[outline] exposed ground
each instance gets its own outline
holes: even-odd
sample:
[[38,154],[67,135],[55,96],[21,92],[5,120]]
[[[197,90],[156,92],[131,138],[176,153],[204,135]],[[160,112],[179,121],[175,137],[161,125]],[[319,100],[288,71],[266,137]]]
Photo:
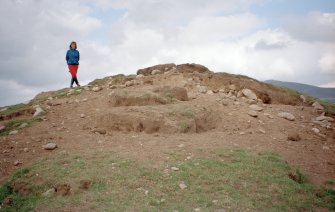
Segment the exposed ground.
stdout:
[[[236,148],[256,153],[270,152],[277,153],[289,164],[301,170],[312,184],[334,188],[335,176],[335,132],[331,114],[326,114],[330,121],[314,122],[320,116],[322,111],[315,110],[308,101],[304,102],[299,96],[247,77],[211,72],[204,67],[197,65],[185,65],[177,66],[170,64],[139,70],[137,76],[116,76],[94,81],[90,85],[72,90],[66,89],[59,91],[42,93],[28,104],[14,107],[9,107],[1,112],[0,123],[6,126],[0,138],[0,182],[5,182],[14,170],[30,166],[44,160],[49,160],[61,154],[69,156],[78,155],[86,159],[97,153],[134,161],[145,169],[155,169],[162,170],[180,161],[210,159],[216,150]],[[46,112],[38,118],[32,119],[35,104],[40,105]],[[246,97],[240,92],[244,89],[251,89],[259,98],[255,100]],[[296,118],[292,122],[276,115],[281,112],[289,112]],[[256,105],[260,107],[256,117],[249,116],[250,105]],[[56,143],[58,148],[54,150],[44,150],[42,146],[50,142]],[[9,135],[10,131],[25,122],[29,125],[18,130],[18,134]],[[252,206],[245,206],[236,209],[245,209]],[[321,132],[315,132],[312,128],[316,128]],[[288,139],[292,135],[299,138]],[[80,207],[72,210],[81,210],[84,208]],[[41,211],[47,210],[42,207]]]

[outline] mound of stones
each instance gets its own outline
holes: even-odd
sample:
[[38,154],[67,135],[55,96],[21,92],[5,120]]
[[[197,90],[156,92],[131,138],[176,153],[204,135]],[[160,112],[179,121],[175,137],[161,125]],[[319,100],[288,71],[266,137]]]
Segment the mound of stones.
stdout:
[[173,71],[179,73],[191,73],[195,72],[202,73],[206,73],[204,72],[210,73],[210,71],[207,67],[197,64],[191,63],[193,64],[182,64],[178,65],[171,63],[169,64],[165,64],[157,65],[150,67],[145,68],[137,70],[137,75],[141,75],[145,76],[152,75],[162,74],[166,72]]

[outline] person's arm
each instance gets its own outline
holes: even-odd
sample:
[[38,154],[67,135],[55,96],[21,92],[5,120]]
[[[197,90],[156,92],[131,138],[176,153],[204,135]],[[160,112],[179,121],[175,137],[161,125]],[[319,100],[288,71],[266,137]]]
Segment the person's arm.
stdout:
[[66,60],[68,63],[69,58],[69,54],[68,56],[69,52],[67,50],[66,56]]
[[80,59],[80,54],[78,50],[78,62]]

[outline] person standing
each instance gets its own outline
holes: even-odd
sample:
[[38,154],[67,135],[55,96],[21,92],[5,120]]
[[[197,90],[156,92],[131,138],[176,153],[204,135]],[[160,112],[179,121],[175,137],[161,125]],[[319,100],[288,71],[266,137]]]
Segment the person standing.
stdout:
[[78,87],[80,85],[77,78],[77,73],[79,65],[80,55],[78,50],[77,49],[77,43],[74,41],[72,41],[66,54],[66,59],[69,70],[70,73],[72,77],[71,80],[70,88],[74,87],[73,86],[74,81]]

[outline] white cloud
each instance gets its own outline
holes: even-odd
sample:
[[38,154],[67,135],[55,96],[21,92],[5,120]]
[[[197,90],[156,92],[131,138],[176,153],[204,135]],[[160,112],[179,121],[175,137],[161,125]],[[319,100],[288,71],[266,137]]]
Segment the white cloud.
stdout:
[[326,53],[319,59],[318,64],[321,70],[321,72],[326,73],[335,74],[335,51],[333,52],[328,52]]

